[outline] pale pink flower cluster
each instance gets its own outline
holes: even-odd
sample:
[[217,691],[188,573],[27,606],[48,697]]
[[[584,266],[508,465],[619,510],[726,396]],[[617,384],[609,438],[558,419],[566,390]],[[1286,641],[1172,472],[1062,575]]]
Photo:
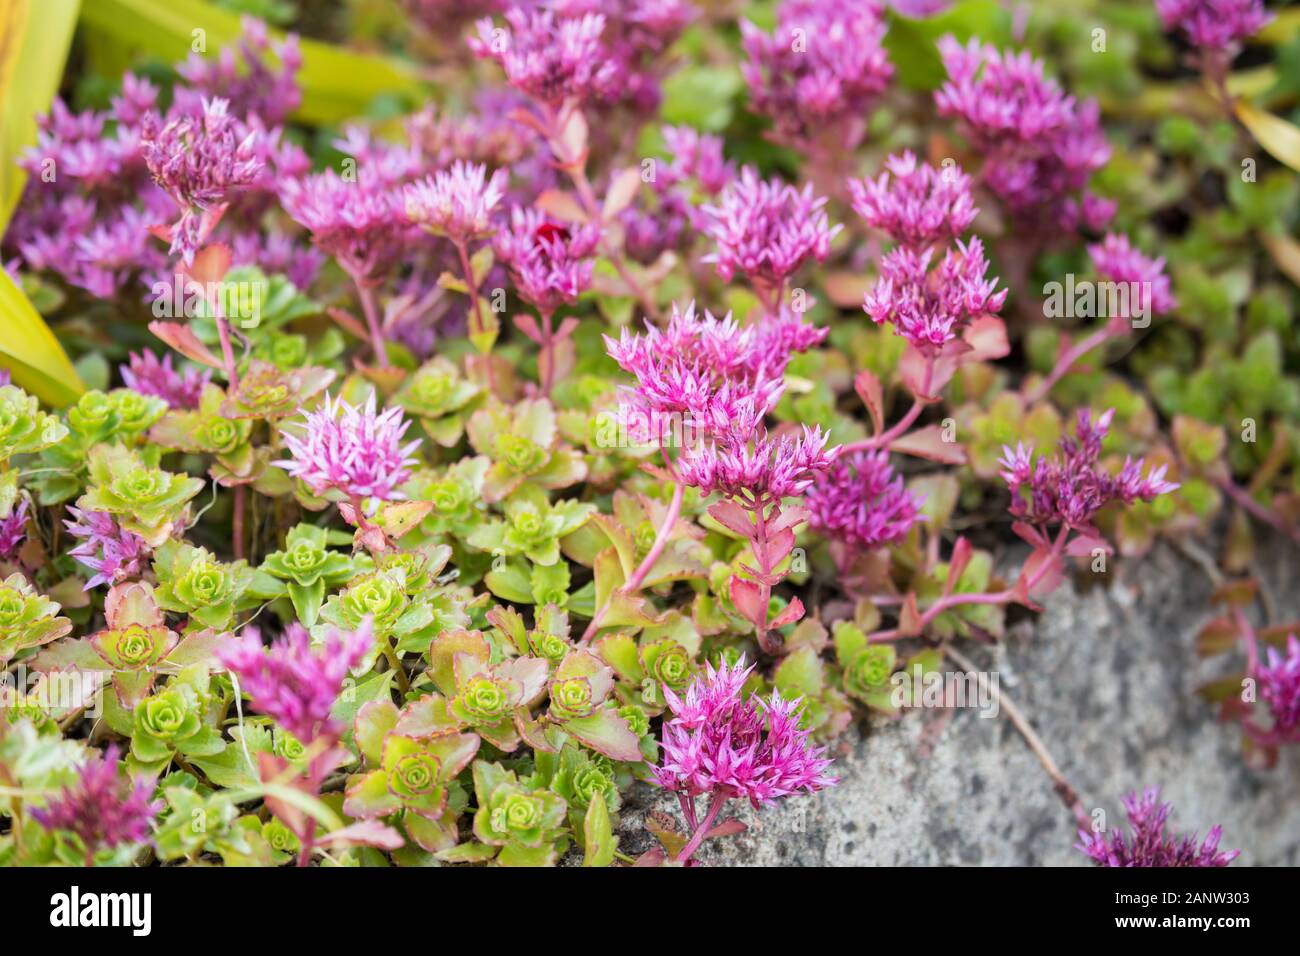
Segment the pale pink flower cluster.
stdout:
[[886,233],[897,243],[919,249],[958,238],[970,227],[978,212],[972,198],[970,177],[950,161],[941,171],[919,160],[910,150],[886,158],[885,169],[876,179],[850,180],[849,185],[854,211],[870,226]]
[[420,446],[419,438],[403,444],[402,439],[410,424],[397,406],[378,413],[373,389],[365,405],[354,407],[339,397],[327,397],[320,407],[307,415],[301,431],[285,429],[281,431],[290,458],[273,463],[304,482],[317,496],[336,491],[348,499],[359,500],[370,498],[389,500],[397,496],[396,488],[408,478],[410,466],[417,462],[412,455]]
[[[1165,273],[1165,259],[1148,257],[1132,245],[1128,237],[1122,234],[1108,233],[1100,243],[1089,244],[1087,250],[1096,270],[1102,278],[1113,282],[1134,283],[1138,286],[1142,307],[1149,309],[1151,314],[1164,314],[1176,308],[1177,302],[1171,291],[1170,277]],[[1130,316],[1118,316],[1122,321]]]
[[558,17],[549,9],[530,10],[516,5],[505,13],[506,27],[499,27],[488,17],[477,22],[477,35],[469,38],[469,47],[478,58],[495,60],[502,68],[512,86],[548,106],[557,107],[569,100],[601,99],[615,92],[621,78],[618,63],[610,58],[601,38],[607,22],[601,14],[589,14],[572,18]]
[[1155,0],[1155,7],[1166,30],[1179,28],[1193,45],[1204,49],[1218,51],[1232,51],[1238,49],[1243,41],[1264,27],[1272,18],[1261,0]]
[[504,195],[508,182],[505,170],[497,170],[488,178],[485,165],[456,161],[451,166],[405,188],[406,213],[410,220],[461,245],[489,235],[494,231],[492,215]]
[[733,665],[706,666],[706,674],[696,678],[681,698],[670,689],[664,691],[672,716],[663,723],[663,762],[651,770],[657,784],[691,799],[707,793],[717,798],[742,797],[758,807],[800,792],[813,793],[834,785],[838,780],[826,773],[833,761],[809,740],[809,731],[798,728],[801,699],[786,701],[776,691],[767,699],[744,695],[744,683],[754,668],[741,659]]

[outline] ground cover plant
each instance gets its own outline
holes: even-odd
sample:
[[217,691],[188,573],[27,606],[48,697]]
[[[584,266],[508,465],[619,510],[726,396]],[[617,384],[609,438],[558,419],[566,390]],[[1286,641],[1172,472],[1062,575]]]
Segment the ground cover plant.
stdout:
[[[1254,0],[999,4],[990,0],[786,0],[740,4],[660,0],[390,0],[325,4],[302,0],[103,0],[10,8],[0,67],[5,114],[0,311],[0,860],[9,865],[696,865],[699,846],[744,830],[736,812],[833,788],[847,731],[952,702],[941,688],[955,676],[988,693],[988,680],[966,657],[1070,588],[1169,541],[1205,571],[1218,609],[1196,649],[1224,663],[1198,704],[1241,727],[1241,762],[1266,769],[1300,739],[1300,626],[1275,618],[1255,580],[1256,543],[1264,532],[1300,543],[1300,379],[1294,375],[1300,216],[1300,19]],[[1079,828],[1079,856],[1105,866],[1227,865],[1221,834],[1173,835],[1157,785],[1124,798],[1128,829],[1102,826],[1012,700],[1000,700]],[[630,853],[620,809],[656,788],[674,795],[679,816],[649,815],[653,847]]]

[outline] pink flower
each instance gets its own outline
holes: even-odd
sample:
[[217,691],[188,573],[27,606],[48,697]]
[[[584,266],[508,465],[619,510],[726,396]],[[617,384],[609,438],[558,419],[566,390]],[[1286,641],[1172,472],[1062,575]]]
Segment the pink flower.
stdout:
[[1003,52],[974,38],[964,47],[950,35],[939,40],[939,49],[949,79],[934,95],[939,114],[959,118],[961,131],[984,158],[981,179],[1025,230],[1034,229],[1048,236],[1057,229],[1076,230],[1082,223],[1093,229],[1103,228],[1115,207],[1085,194],[1091,174],[1106,164],[1110,154],[1095,101],[1080,105],[1044,74],[1043,64],[1026,52]]
[[831,241],[843,226],[830,227],[825,211],[826,197],[815,197],[810,184],[801,191],[776,179],[764,182],[753,167],[744,167],[739,179],[733,180],[722,193],[716,205],[702,207],[706,218],[704,230],[717,246],[717,251],[703,260],[715,263],[718,274],[729,281],[736,272],[744,273],[751,281],[771,286],[780,285],[810,257],[823,262],[829,253]]
[[1265,9],[1262,0],[1155,0],[1156,9],[1166,30],[1178,27],[1194,46],[1212,50],[1236,50],[1241,42],[1260,30],[1273,18]]
[[556,108],[568,100],[599,99],[615,91],[620,78],[617,62],[609,56],[601,41],[606,21],[601,14],[588,14],[575,18],[559,18],[550,10],[530,10],[518,5],[505,12],[507,27],[497,27],[489,17],[477,23],[478,35],[467,40],[471,49],[479,58],[493,58],[503,69],[510,84],[542,103]]
[[200,394],[212,375],[211,370],[190,366],[179,372],[173,368],[172,356],[169,352],[160,360],[154,351],[146,349],[130,353],[128,364],[120,366],[121,377],[127,386],[139,393],[162,398],[174,409],[192,410],[198,407]]
[[1139,797],[1136,792],[1128,794],[1123,801],[1132,830],[1127,840],[1122,830],[1116,830],[1111,833],[1079,831],[1080,843],[1075,847],[1088,855],[1097,865],[1109,867],[1225,867],[1240,854],[1239,850],[1224,852],[1218,850],[1222,827],[1213,826],[1199,847],[1195,835],[1180,838],[1165,832],[1171,805],[1159,803],[1159,788],[1151,787]]
[[703,495],[717,492],[729,498],[747,494],[760,500],[777,500],[803,494],[813,483],[817,475],[830,467],[839,448],[826,449],[828,437],[818,426],[810,429],[806,426],[793,433],[769,435],[759,419],[741,415],[731,421],[731,428],[717,437],[706,440],[697,447],[684,449],[676,463],[677,474],[682,483],[699,489]]
[[947,166],[941,171],[925,163],[919,163],[913,153],[907,151],[886,159],[886,170],[876,179],[850,180],[849,185],[855,211],[867,224],[888,234],[895,242],[920,250],[939,242],[956,239],[970,227],[978,211],[971,198],[971,178],[955,166]]
[[866,550],[896,541],[906,535],[918,517],[920,501],[905,489],[902,478],[895,474],[889,463],[888,453],[882,449],[839,458],[829,469],[818,475],[807,495],[807,504],[810,510],[809,525],[828,540],[845,542],[857,549]]
[[181,217],[172,228],[171,253],[180,253],[187,264],[192,264],[195,254],[205,243],[235,189],[253,183],[265,165],[253,149],[257,134],[229,115],[227,100],[216,98],[202,101],[200,114],[182,113],[162,126],[154,113],[144,117],[140,147],[153,179],[173,200],[181,211]]
[[399,187],[383,178],[367,164],[358,160],[354,179],[348,181],[332,170],[302,178],[285,180],[280,192],[280,200],[286,212],[311,233],[313,240],[323,251],[337,259],[341,267],[359,283],[376,284],[393,268],[412,230]]
[[769,37],[747,20],[740,20],[743,44],[750,59],[740,67],[750,91],[752,109],[770,118],[782,139],[798,144],[831,136],[850,149],[861,137],[868,116],[876,98],[885,90],[894,71],[881,44],[886,30],[881,3],[871,0],[784,0],[778,5],[776,30]]
[[124,787],[118,776],[119,750],[115,744],[109,746],[103,756],[91,758],[82,766],[77,784],[62,787],[60,795],[43,808],[33,808],[30,815],[45,829],[71,831],[80,838],[85,851],[87,865],[92,865],[95,853],[100,849],[145,842],[150,836],[150,823],[165,805],[161,800],[149,801],[155,785],[146,777],[137,777],[128,789]]
[[[1170,288],[1170,279],[1165,273],[1165,258],[1149,258],[1132,246],[1126,235],[1107,233],[1101,242],[1088,245],[1088,253],[1098,273],[1105,279],[1114,282],[1137,284],[1141,309],[1149,314],[1165,314],[1178,306]],[[1118,316],[1119,319],[1127,319],[1131,316]]]
[[664,126],[662,132],[665,148],[670,158],[666,170],[661,170],[655,186],[677,183],[684,179],[694,179],[709,195],[716,195],[735,177],[734,165],[724,157],[722,137],[701,133],[691,127],[681,126]]
[[1108,410],[1093,425],[1089,409],[1079,411],[1075,438],[1064,437],[1060,443],[1061,455],[1057,458],[1040,457],[1035,469],[1032,463],[1032,450],[1020,443],[1014,451],[1004,445],[1001,474],[1011,493],[1010,513],[1023,521],[1038,525],[1061,523],[1077,530],[1088,531],[1097,512],[1115,500],[1129,505],[1138,500],[1148,501],[1177,489],[1180,485],[1164,480],[1167,466],[1162,465],[1143,476],[1144,460],[1127,458],[1118,473],[1113,476],[1102,470],[1098,462],[1103,442],[1115,410]]
[[28,502],[25,497],[19,500],[8,516],[0,520],[0,559],[7,560],[13,560],[17,555],[19,548],[26,537]]
[[600,237],[599,228],[593,225],[567,225],[551,219],[539,209],[516,207],[512,209],[510,228],[499,233],[495,243],[496,255],[509,267],[520,296],[543,313],[552,313],[563,304],[573,304],[579,295],[591,286],[594,264],[593,256]]
[[89,590],[100,584],[111,584],[140,576],[152,550],[143,538],[119,527],[111,515],[103,512],[86,511],[70,506],[68,510],[75,520],[64,520],[65,526],[72,536],[85,539],[67,552],[78,561],[95,572],[82,589]]
[[343,728],[330,714],[350,670],[358,665],[373,644],[373,635],[368,617],[356,631],[331,629],[320,648],[313,648],[310,635],[300,624],[292,623],[267,651],[256,628],[247,627],[241,636],[220,649],[217,654],[218,660],[239,679],[240,690],[250,697],[253,708],[271,717],[277,724],[306,745],[321,737],[337,739]]
[[768,700],[756,697],[742,698],[744,683],[753,669],[741,659],[733,665],[706,666],[706,674],[696,679],[681,698],[669,689],[664,690],[672,716],[663,724],[663,760],[651,771],[657,784],[691,798],[704,794],[748,799],[756,808],[799,792],[814,793],[838,782],[826,773],[832,759],[823,756],[824,749],[811,745],[808,731],[799,729],[798,714],[802,700],[784,701],[776,691]]
[[396,406],[377,414],[375,393],[373,389],[364,407],[353,407],[341,398],[326,398],[320,408],[307,414],[302,435],[285,430],[280,431],[292,458],[272,462],[303,481],[317,496],[336,491],[349,499],[375,498],[389,501],[397,495],[395,489],[407,479],[409,466],[417,462],[411,455],[421,446],[418,439],[405,444],[401,440],[410,424]]
[[1273,719],[1274,729],[1284,735],[1300,732],[1300,641],[1294,633],[1288,637],[1285,655],[1270,647],[1267,651],[1267,664],[1259,668],[1256,675],[1259,687],[1259,697],[1269,706]]
[[448,170],[441,170],[422,181],[407,186],[405,192],[407,216],[410,220],[460,244],[489,235],[493,230],[492,213],[503,197],[508,180],[505,170],[498,170],[488,179],[485,166],[457,161]]
[[1009,290],[996,290],[997,278],[986,278],[988,266],[979,237],[973,237],[966,243],[957,240],[954,248],[948,249],[938,267],[931,269],[932,249],[919,252],[908,246],[899,246],[882,257],[878,281],[864,297],[864,309],[876,324],[891,323],[897,333],[927,354],[936,354],[978,316],[999,312],[1004,303]]

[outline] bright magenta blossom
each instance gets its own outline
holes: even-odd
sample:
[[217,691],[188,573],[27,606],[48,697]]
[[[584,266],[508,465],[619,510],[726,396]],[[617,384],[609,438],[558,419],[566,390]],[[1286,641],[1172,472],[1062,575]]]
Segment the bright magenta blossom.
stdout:
[[1285,654],[1270,646],[1267,651],[1267,663],[1259,668],[1256,675],[1259,687],[1259,698],[1269,706],[1272,717],[1274,730],[1282,735],[1300,735],[1300,641],[1294,633],[1288,637]]
[[124,786],[118,775],[120,749],[113,743],[103,755],[92,758],[82,766],[76,785],[64,786],[59,796],[49,802],[46,807],[33,809],[30,816],[48,830],[66,830],[75,833],[82,840],[88,865],[97,850],[142,842],[150,837],[150,823],[165,805],[161,800],[149,801],[155,785],[146,777],[137,777],[129,787]]
[[218,651],[219,662],[238,677],[241,690],[249,696],[253,708],[267,715],[302,743],[308,744],[321,737],[336,739],[343,727],[329,715],[351,669],[359,664],[373,643],[373,634],[367,618],[356,632],[332,629],[319,649],[313,647],[310,635],[300,624],[292,623],[268,650],[264,649],[258,629],[247,627],[240,638],[232,641]]
[[775,691],[770,698],[743,697],[743,686],[753,667],[741,658],[735,665],[706,666],[706,674],[696,679],[681,698],[665,687],[666,698],[673,716],[666,720],[663,729],[663,761],[652,770],[655,781],[664,788],[692,798],[703,794],[743,797],[757,807],[799,792],[813,793],[831,786],[838,780],[826,773],[833,760],[824,756],[824,748],[812,746],[808,731],[799,729],[798,713],[801,701],[786,701]]
[[590,287],[594,266],[593,256],[600,238],[600,229],[594,225],[568,225],[552,220],[539,209],[515,207],[512,211],[509,229],[500,231],[495,243],[496,254],[510,269],[520,296],[543,313],[552,313],[563,304],[573,304],[579,295]]
[[1194,46],[1211,50],[1232,50],[1239,47],[1240,43],[1261,29],[1273,18],[1265,9],[1262,0],[1155,0],[1155,6],[1164,26],[1168,31],[1178,27]]
[[970,177],[953,164],[939,170],[919,160],[909,151],[887,158],[884,172],[876,179],[851,180],[849,184],[854,210],[867,224],[888,234],[896,243],[923,250],[934,243],[958,238],[969,228],[978,212],[972,198]]
[[418,439],[403,444],[402,439],[410,424],[397,406],[377,414],[374,390],[363,407],[353,407],[341,398],[326,398],[321,407],[307,415],[305,425],[299,431],[281,430],[291,458],[273,462],[301,480],[318,496],[334,491],[350,499],[375,498],[388,501],[396,496],[396,488],[408,478],[410,466],[417,462],[411,455],[421,446]]
[[807,496],[810,526],[828,540],[846,542],[856,549],[869,549],[893,542],[905,536],[919,515],[920,501],[905,488],[901,477],[896,475],[890,465],[887,451],[881,449],[839,458],[829,469],[818,475]]
[[488,178],[485,166],[458,161],[422,181],[407,186],[405,192],[406,212],[411,221],[462,244],[488,235],[493,231],[492,214],[502,198],[508,182],[508,174],[499,169]]
[[1196,835],[1182,837],[1166,834],[1165,830],[1171,806],[1159,803],[1159,788],[1151,787],[1140,796],[1135,792],[1124,797],[1124,806],[1133,831],[1128,838],[1118,829],[1110,833],[1080,830],[1078,849],[1085,853],[1098,865],[1110,867],[1215,867],[1226,866],[1240,854],[1239,850],[1224,852],[1218,850],[1222,827],[1213,826],[1202,843],[1198,845]]

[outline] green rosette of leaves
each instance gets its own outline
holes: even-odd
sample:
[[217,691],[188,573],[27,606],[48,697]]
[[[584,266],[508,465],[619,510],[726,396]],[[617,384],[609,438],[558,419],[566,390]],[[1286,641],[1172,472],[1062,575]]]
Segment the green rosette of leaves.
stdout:
[[6,664],[22,651],[47,644],[69,633],[72,627],[71,621],[58,615],[60,605],[39,593],[23,574],[16,572],[0,583],[0,664]]
[[0,463],[6,462],[15,455],[35,453],[62,441],[69,433],[67,427],[62,424],[57,417],[41,410],[37,399],[13,384],[0,386]]
[[238,385],[223,401],[217,410],[221,416],[239,420],[275,420],[296,414],[313,398],[327,388],[336,377],[336,372],[327,368],[311,366],[286,370],[271,362],[254,359],[240,376]]
[[215,629],[225,629],[237,611],[280,593],[279,583],[272,577],[249,567],[246,561],[221,562],[205,549],[169,540],[156,551],[153,564],[159,582],[156,594],[158,605],[163,609],[189,615],[192,620]]
[[178,753],[191,757],[213,756],[224,750],[225,744],[220,732],[205,723],[204,716],[209,680],[206,668],[187,668],[162,690],[141,700],[132,711],[131,754],[136,760],[148,767],[164,766]]
[[330,550],[328,544],[348,544],[352,538],[344,532],[332,532],[327,529],[304,523],[296,526],[287,533],[284,549],[267,555],[261,567],[263,571],[284,582],[289,597],[302,624],[309,628],[315,625],[326,594],[354,577],[361,566],[361,562],[342,552]]
[[475,412],[468,421],[466,429],[471,444],[477,453],[487,456],[492,463],[485,477],[483,492],[487,501],[502,500],[527,482],[543,489],[556,489],[572,485],[586,478],[587,470],[583,456],[572,448],[559,442],[554,408],[547,399],[526,399],[510,407],[495,402]]
[[91,448],[89,462],[89,489],[76,502],[81,509],[106,512],[114,516],[122,528],[140,535],[152,547],[158,548],[170,537],[176,524],[185,513],[187,504],[202,490],[204,483],[201,479],[169,472],[147,463],[144,456],[119,445],[101,445]]
[[550,775],[550,789],[564,798],[569,807],[570,823],[576,833],[581,835],[584,817],[594,797],[601,796],[609,813],[614,815],[622,804],[614,764],[607,758],[601,756],[593,757],[572,744],[566,744],[558,754],[537,753],[536,760],[540,775]]
[[892,689],[890,682],[896,663],[896,650],[891,644],[872,644],[856,624],[841,620],[833,627],[833,639],[837,661],[842,671],[842,685],[845,693],[874,709],[894,714],[897,709],[891,702]]
[[497,555],[525,557],[537,565],[552,566],[560,560],[560,539],[576,531],[584,525],[595,511],[595,505],[565,499],[553,504],[547,501],[544,494],[533,489],[516,493],[505,505],[506,519],[483,523],[473,530],[466,540],[471,546]]
[[344,811],[350,816],[366,819],[391,816],[404,811],[435,821],[439,820],[447,809],[450,785],[477,753],[480,741],[476,733],[446,734],[420,739],[398,733],[388,733],[384,739],[378,758],[379,768],[353,778],[347,790]]
[[475,456],[462,459],[443,470],[428,469],[418,473],[408,482],[405,489],[411,500],[426,501],[432,505],[431,510],[421,523],[420,530],[429,537],[448,535],[463,539],[482,523],[484,517],[483,492],[484,479],[491,463],[485,456]]
[[636,762],[642,759],[639,741],[610,699],[615,683],[614,670],[594,655],[584,650],[572,649],[556,669],[548,685],[549,707],[545,718],[591,749],[614,760]]
[[503,866],[546,866],[554,864],[567,843],[564,825],[567,812],[566,800],[551,790],[524,786],[513,772],[497,764],[478,759],[472,767],[478,808],[474,816],[473,833],[482,844],[500,848],[495,857],[496,863]]
[[[341,591],[329,596],[320,613],[321,622],[355,630],[367,616],[371,618],[371,625],[377,641],[400,640],[426,634],[435,618],[431,603],[422,596],[413,599],[407,590],[405,572],[402,567],[378,569],[355,579]],[[428,640],[422,637],[421,646]]]
[[394,397],[393,401],[419,419],[426,432],[440,446],[450,448],[457,444],[464,432],[466,416],[469,407],[482,392],[481,387],[465,379],[455,364],[445,357],[436,356],[424,364],[413,374],[408,376],[404,384]]
[[222,412],[227,396],[220,386],[210,383],[203,388],[197,410],[170,410],[150,431],[150,440],[165,448],[192,453],[209,454],[215,459],[222,484],[233,484],[252,479],[257,459],[251,439],[254,424],[252,420],[232,417]]

